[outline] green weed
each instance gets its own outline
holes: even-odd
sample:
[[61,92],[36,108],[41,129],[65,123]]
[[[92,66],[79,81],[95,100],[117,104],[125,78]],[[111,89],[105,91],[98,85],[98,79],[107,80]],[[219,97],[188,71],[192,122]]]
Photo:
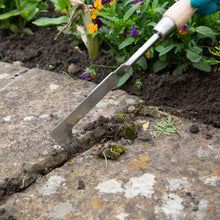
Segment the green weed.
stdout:
[[160,122],[157,122],[157,125],[154,125],[154,130],[155,128],[154,132],[157,137],[165,135],[171,135],[172,133],[176,133],[176,128],[174,126],[175,121],[172,117],[170,113],[168,113],[167,119],[163,118],[162,119]]

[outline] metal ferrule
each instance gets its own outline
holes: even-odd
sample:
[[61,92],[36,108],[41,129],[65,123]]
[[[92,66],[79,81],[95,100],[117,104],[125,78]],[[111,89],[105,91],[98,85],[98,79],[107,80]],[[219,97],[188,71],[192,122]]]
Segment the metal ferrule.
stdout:
[[153,30],[153,33],[158,33],[160,37],[160,40],[163,40],[171,34],[177,30],[177,27],[174,21],[170,18],[166,16],[164,16],[156,25]]

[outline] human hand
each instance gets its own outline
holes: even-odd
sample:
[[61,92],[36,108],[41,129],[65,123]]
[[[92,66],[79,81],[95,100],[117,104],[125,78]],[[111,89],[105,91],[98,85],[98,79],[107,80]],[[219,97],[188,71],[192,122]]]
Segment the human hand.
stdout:
[[220,0],[191,0],[191,4],[194,8],[198,8],[198,9],[196,13],[202,15],[208,15],[213,14],[216,10],[218,5],[220,5]]

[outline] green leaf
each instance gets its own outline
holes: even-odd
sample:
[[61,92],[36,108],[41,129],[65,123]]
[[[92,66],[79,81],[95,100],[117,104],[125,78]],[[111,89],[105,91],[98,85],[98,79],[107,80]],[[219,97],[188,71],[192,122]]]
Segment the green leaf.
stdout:
[[117,63],[121,63],[125,62],[126,58],[126,56],[116,56],[115,58],[117,62]]
[[156,22],[152,22],[154,21],[150,22],[146,25],[148,26],[152,26],[153,28],[156,24]]
[[154,128],[158,129],[156,130],[162,131],[164,129],[160,127],[159,127],[155,125],[154,124]]
[[4,0],[0,0],[0,8],[5,8]]
[[12,24],[10,24],[9,29],[14,33],[18,32],[19,30],[19,29],[16,25]]
[[54,5],[56,9],[60,10],[60,11],[64,9],[69,6],[71,7],[71,6],[70,2],[63,0],[50,0]]
[[132,7],[124,14],[123,19],[124,22],[127,21],[136,10],[140,4],[141,3],[136,3],[138,4],[132,5]]
[[105,26],[102,27],[103,30],[107,30],[106,33],[110,32],[109,31],[109,29],[107,27],[109,26],[110,28],[112,24],[111,21],[108,20],[103,18],[102,16],[102,22]]
[[[160,56],[159,55],[159,60],[162,61],[166,61],[167,59],[167,54],[164,55]],[[169,56],[169,55],[168,54],[168,56]]]
[[23,32],[31,35],[35,35],[34,34],[30,28],[25,28],[24,27]]
[[169,128],[166,128],[166,132],[172,133],[176,133],[176,129],[171,127],[167,127]]
[[151,0],[146,0],[142,6],[141,8],[140,8],[142,13],[148,8],[150,1]]
[[11,17],[20,15],[22,13],[20,11],[16,9],[17,10],[14,10],[4,13],[0,15],[0,20],[2,20],[7,19]]
[[129,45],[131,45],[135,40],[135,38],[128,38],[122,42],[118,47],[119,47],[119,51],[120,50],[128,46]]
[[155,9],[158,5],[158,0],[153,0],[152,5],[152,9]]
[[196,32],[201,34],[205,36],[205,37],[209,37],[210,38],[215,39],[215,37],[216,33],[210,28],[206,26],[200,26],[196,28],[195,29]]
[[123,5],[124,7],[128,5],[134,1],[135,0],[129,0],[123,3],[125,4]]
[[40,9],[36,7],[31,7],[33,8],[26,8],[22,11],[21,16],[27,20],[28,21],[29,21],[34,18],[34,16],[38,13]]
[[62,17],[55,18],[51,18],[43,17],[36,20],[32,22],[34,24],[38,26],[43,26],[58,25],[63,23],[67,23],[68,21],[68,17],[66,16],[60,16]]
[[170,133],[165,131],[160,135],[170,135]]
[[210,60],[204,60],[206,59],[203,60],[204,62],[210,64],[208,65],[213,65],[220,64],[220,59],[219,61],[214,58],[210,58]]
[[195,47],[193,48],[189,49],[191,50],[185,50],[187,51],[186,56],[191,62],[199,62],[202,58],[203,57],[198,54],[203,50],[201,48]]
[[179,66],[178,64],[173,72],[174,75],[177,75],[182,74],[185,69],[186,69],[187,65],[183,65],[185,64],[181,65],[179,63]]
[[169,124],[172,120],[172,118],[171,114],[168,114],[168,122]]
[[203,51],[202,48],[194,46],[194,47],[191,48],[191,50],[197,54],[199,54]]
[[153,71],[156,73],[163,69],[167,67],[169,63],[168,62],[160,61],[162,60],[157,60],[153,65]]
[[161,15],[163,15],[165,13],[166,9],[161,7],[157,8],[154,10],[157,12]]
[[122,76],[118,82],[117,87],[119,87],[123,85],[130,77],[133,73],[133,69],[131,68],[130,68],[127,73],[126,73]]
[[161,45],[158,46],[154,49],[159,52],[159,56],[161,56],[167,53],[175,47],[175,45],[171,44],[173,45],[169,45],[169,46],[165,48]]
[[104,13],[99,13],[99,17],[100,16],[108,20],[118,23],[119,21],[119,19],[115,17],[109,16]]
[[146,58],[143,56],[136,62],[143,70],[147,70],[148,66]]
[[207,63],[203,62],[205,61],[199,61],[201,62],[194,63],[192,64],[194,68],[198,69],[202,71],[209,72],[211,71],[211,66]]

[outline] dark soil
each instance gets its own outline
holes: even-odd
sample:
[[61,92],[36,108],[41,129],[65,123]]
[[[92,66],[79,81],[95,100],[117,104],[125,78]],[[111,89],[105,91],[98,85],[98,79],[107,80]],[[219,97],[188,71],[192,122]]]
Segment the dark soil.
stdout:
[[[219,128],[220,126],[220,74],[215,70],[209,73],[205,73],[194,69],[193,69],[179,76],[175,76],[165,73],[158,75],[152,73],[148,71],[136,72],[122,88],[130,94],[138,96],[146,101],[148,105],[157,106],[165,110],[177,115],[189,118],[192,120],[199,121],[209,124]],[[58,32],[56,27],[41,27],[31,26],[34,35],[21,34],[9,35],[5,31],[0,31],[0,60],[11,63],[15,61],[22,61],[24,66],[31,68],[37,67],[43,69],[52,71],[63,74],[66,73],[70,74],[73,78],[78,77],[84,72],[84,69],[92,64],[116,65],[115,61],[106,55],[104,49],[102,49],[99,56],[94,60],[89,60],[85,47],[82,45],[76,45],[72,35],[61,35],[55,42],[54,37]],[[97,76],[91,81],[98,83],[108,75],[111,70],[106,68],[96,68]],[[144,76],[140,90],[134,87],[135,80]],[[68,68],[70,64],[76,64],[76,69],[74,73],[68,73]]]

